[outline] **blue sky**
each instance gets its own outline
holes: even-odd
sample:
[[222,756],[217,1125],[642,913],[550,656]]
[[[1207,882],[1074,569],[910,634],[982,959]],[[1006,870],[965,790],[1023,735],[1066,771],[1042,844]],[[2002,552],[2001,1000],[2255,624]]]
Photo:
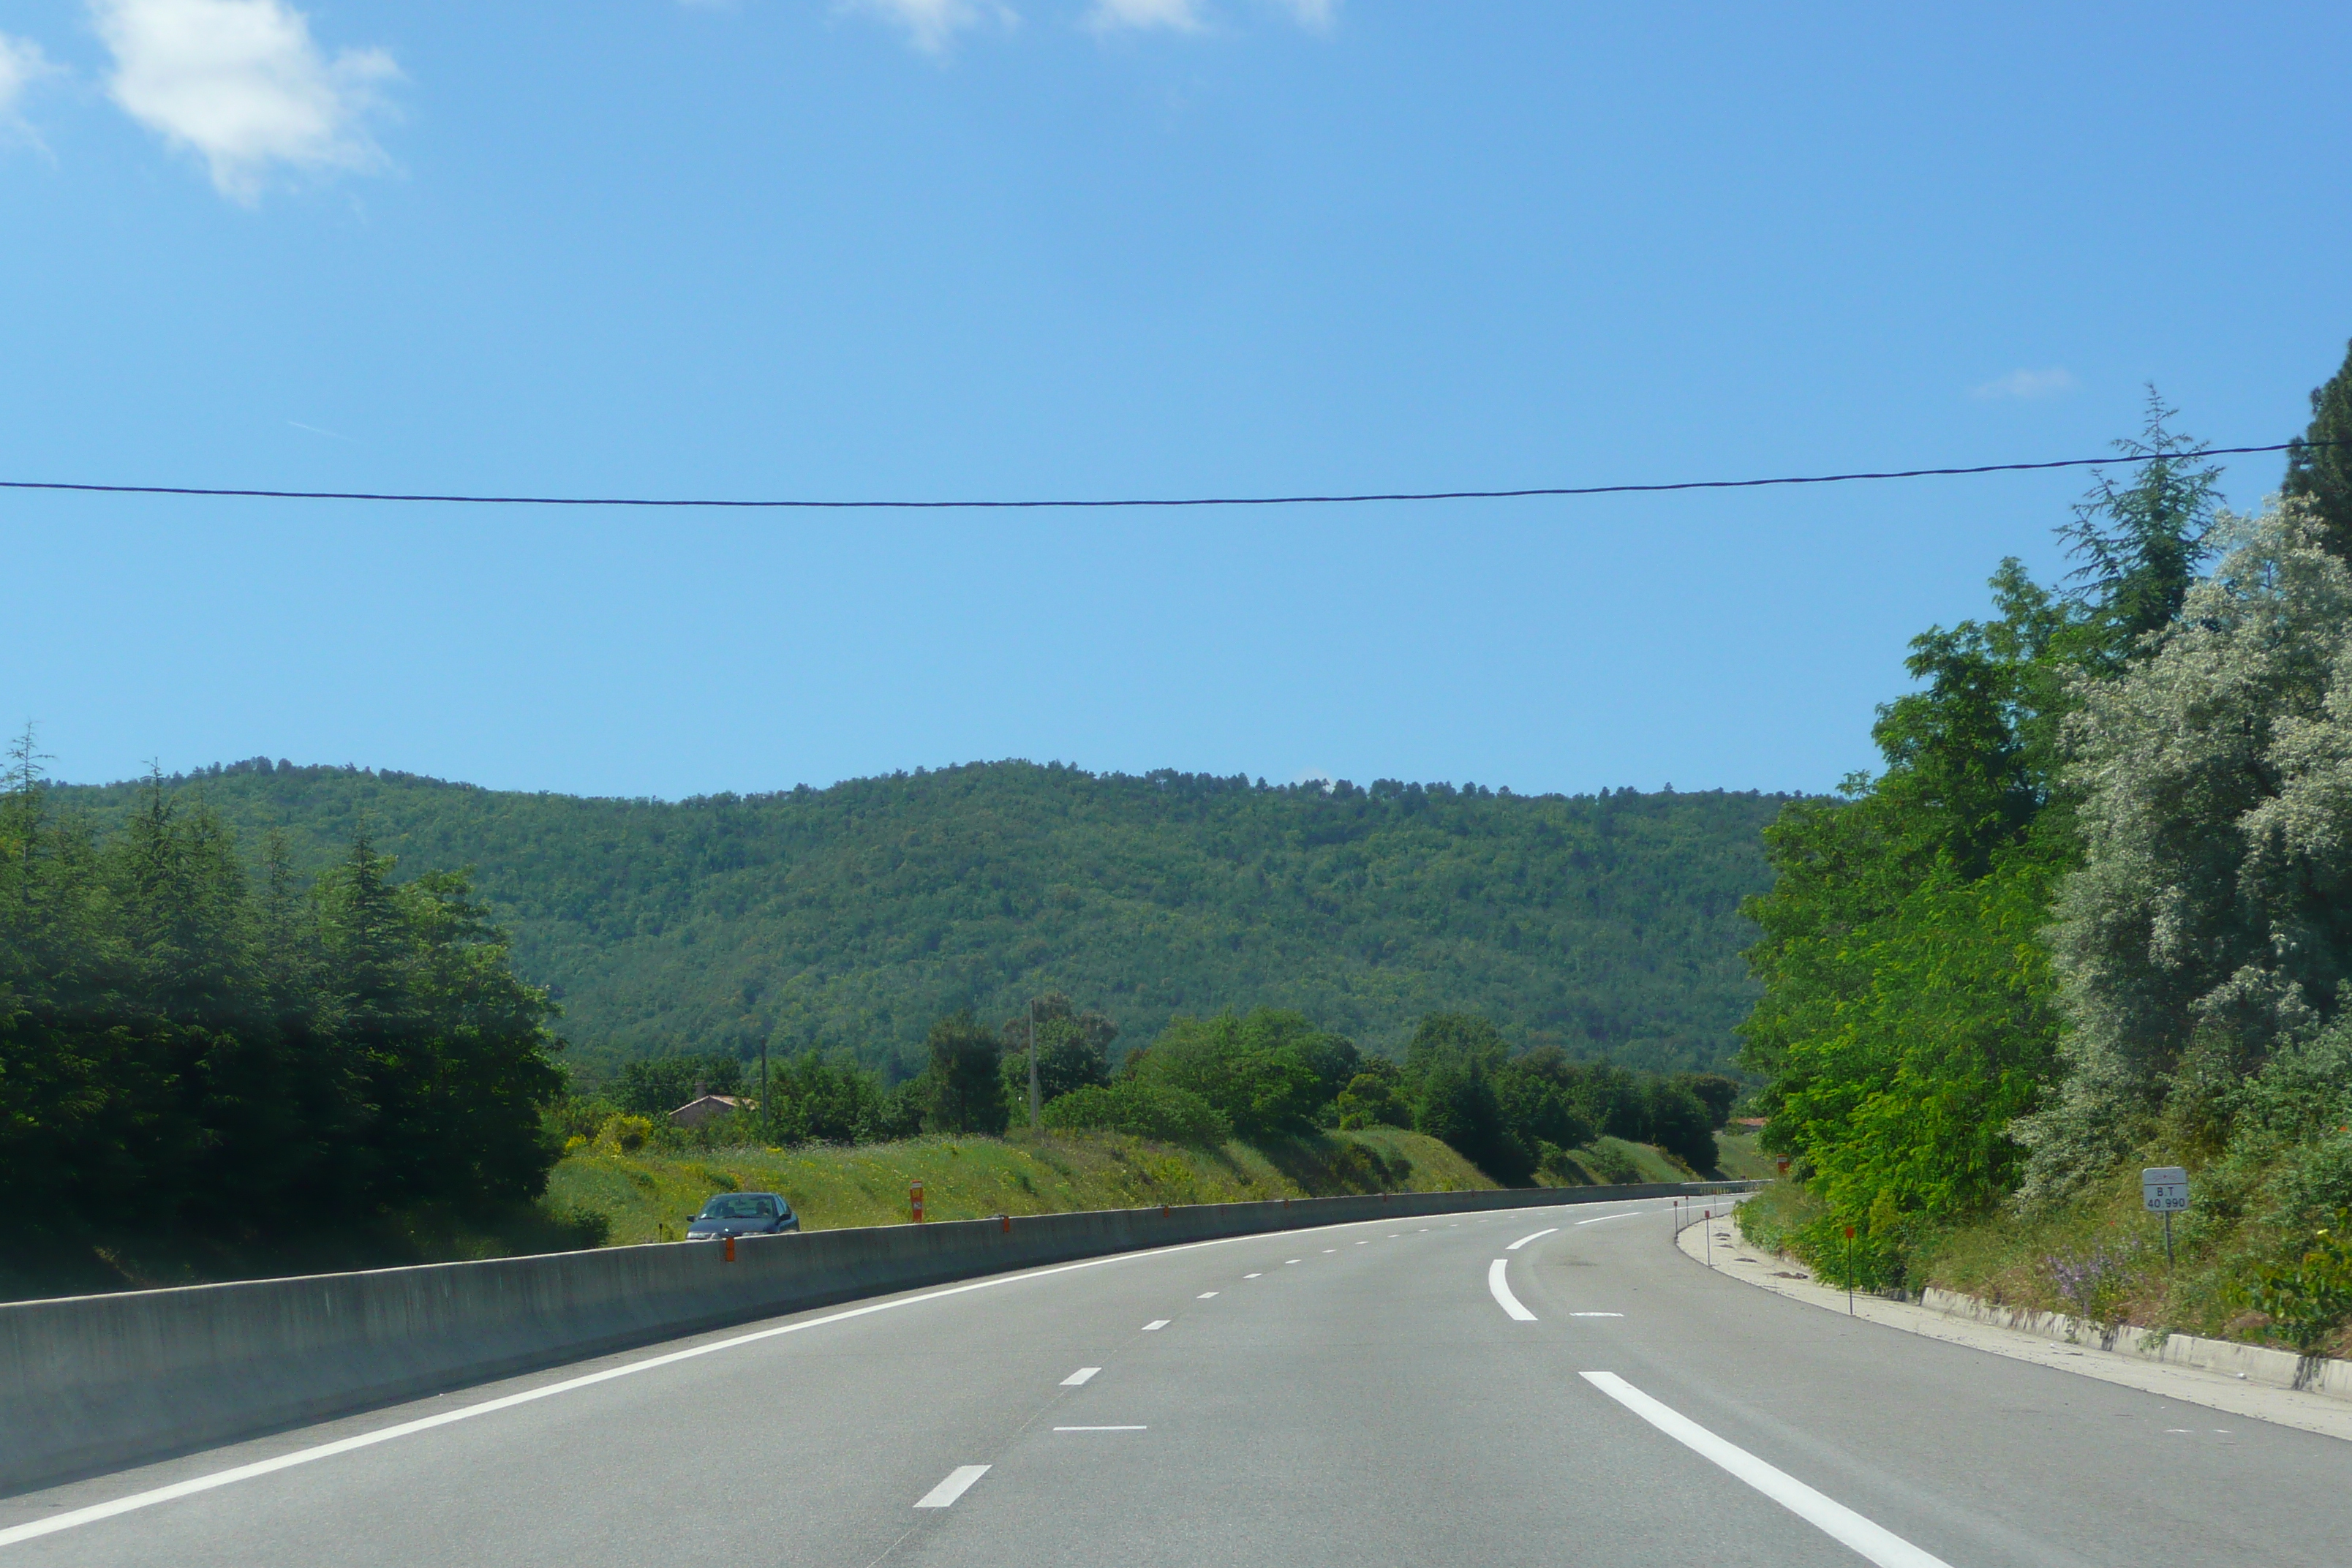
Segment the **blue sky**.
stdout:
[[[831,498],[1214,493],[1643,481],[2083,456],[2136,427],[2147,380],[2221,445],[2287,438],[2352,334],[2346,153],[2352,16],[2338,6],[1616,7],[1352,0],[644,0],[567,7],[219,0],[19,0],[0,16],[1,478],[226,486]],[[0,710],[37,721],[62,777],[96,780],[253,755],[395,767],[502,786],[679,797],[1014,755],[1110,769],[1463,780],[1532,792],[1622,785],[1822,789],[1871,758],[1866,728],[1918,629],[1976,613],[2001,555],[2047,572],[2079,473],[1743,494],[1221,512],[829,514],[560,513],[11,495],[0,500],[14,599],[0,658]],[[2256,505],[2279,472],[2267,457],[2231,466],[2231,500]]]

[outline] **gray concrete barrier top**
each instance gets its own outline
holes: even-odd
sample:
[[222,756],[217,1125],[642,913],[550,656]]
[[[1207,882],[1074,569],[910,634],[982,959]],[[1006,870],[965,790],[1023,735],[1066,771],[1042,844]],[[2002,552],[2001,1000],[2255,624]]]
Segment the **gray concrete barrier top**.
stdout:
[[847,1300],[1058,1262],[1181,1243],[1373,1219],[1748,1190],[1753,1182],[1375,1195],[1107,1211],[832,1230],[740,1239],[732,1263],[718,1243],[670,1243],[501,1259],[0,1304],[0,1492],[11,1492],[673,1337]]

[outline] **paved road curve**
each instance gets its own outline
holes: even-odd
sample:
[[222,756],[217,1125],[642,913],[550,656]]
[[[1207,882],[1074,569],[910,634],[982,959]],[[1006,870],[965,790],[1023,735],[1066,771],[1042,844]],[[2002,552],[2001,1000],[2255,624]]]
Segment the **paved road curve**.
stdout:
[[[0,1567],[39,1565],[811,1564],[1479,1564],[1883,1566],[2344,1564],[2352,1555],[2352,1446],[1840,1318],[1710,1273],[1672,1250],[1659,1204],[1368,1224],[1171,1249],[810,1313],[536,1375],[0,1502]],[[190,1484],[285,1458],[300,1461],[194,1490]]]

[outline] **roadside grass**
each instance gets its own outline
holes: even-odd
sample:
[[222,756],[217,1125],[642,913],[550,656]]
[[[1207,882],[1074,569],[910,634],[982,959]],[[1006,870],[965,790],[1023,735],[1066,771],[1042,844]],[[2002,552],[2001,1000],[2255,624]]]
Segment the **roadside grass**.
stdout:
[[726,1149],[679,1156],[615,1155],[583,1150],[562,1160],[551,1177],[547,1203],[558,1215],[604,1216],[610,1246],[679,1238],[687,1219],[712,1193],[738,1189],[782,1193],[809,1229],[906,1223],[910,1183],[924,1183],[927,1218],[942,1220],[1385,1191],[1490,1190],[1495,1184],[1448,1146],[1424,1135],[1379,1128],[1292,1140],[1263,1149],[1234,1142],[1213,1151],[1186,1149],[1114,1133],[1014,1133],[1005,1138],[931,1136],[876,1146]]
[[1603,1135],[1586,1145],[1564,1152],[1567,1167],[1552,1166],[1538,1175],[1539,1181],[1555,1179],[1563,1185],[1676,1183],[1697,1179],[1689,1168],[1651,1145],[1633,1142]]
[[1770,1179],[1777,1174],[1776,1158],[1758,1148],[1758,1133],[1752,1131],[1736,1135],[1718,1131],[1716,1141],[1718,1151],[1717,1171],[1726,1179]]
[[1736,1224],[1744,1240],[1772,1256],[1791,1252],[1791,1237],[1800,1228],[1820,1217],[1825,1207],[1809,1191],[1792,1181],[1778,1180],[1759,1190],[1735,1208]]
[[[2267,1319],[2251,1308],[2247,1289],[2264,1265],[2278,1257],[2291,1234],[2277,1224],[2274,1188],[2282,1171],[2267,1162],[2191,1170],[2197,1206],[2175,1219],[2175,1261],[2168,1269],[2161,1219],[2143,1209],[2138,1172],[2141,1163],[2171,1163],[2152,1151],[2123,1166],[2062,1208],[2036,1211],[2000,1210],[1913,1240],[1912,1284],[1945,1289],[2016,1309],[2063,1313],[2098,1323],[2272,1344]],[[1765,1188],[1738,1210],[1739,1231],[1754,1247],[1803,1258],[1793,1235],[1826,1212],[1819,1200],[1795,1182],[1781,1181]],[[2352,1355],[2352,1327],[2340,1331],[2326,1353]]]
[[[2280,1257],[2292,1233],[2278,1223],[2273,1188],[2280,1171],[2268,1162],[2191,1170],[2195,1206],[2174,1220],[2175,1260],[2168,1269],[2160,1217],[2144,1211],[2137,1158],[2063,1209],[2043,1213],[2000,1214],[1958,1228],[1940,1239],[1922,1270],[1930,1283],[2014,1306],[2200,1336],[2275,1343],[2263,1333],[2270,1321],[2252,1309],[2248,1289],[2265,1264]],[[2352,1327],[2338,1333],[2326,1354],[2352,1354]],[[2145,1163],[2169,1163],[2149,1153]]]

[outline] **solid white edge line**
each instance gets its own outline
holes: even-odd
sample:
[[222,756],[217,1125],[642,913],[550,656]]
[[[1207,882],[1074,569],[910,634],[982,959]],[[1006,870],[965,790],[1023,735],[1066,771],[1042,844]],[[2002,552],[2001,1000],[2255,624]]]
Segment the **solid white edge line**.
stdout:
[[1507,1279],[1507,1258],[1497,1258],[1491,1264],[1487,1281],[1491,1294],[1510,1318],[1523,1321],[1536,1321],[1536,1316],[1524,1307],[1510,1289]]
[[1516,1251],[1533,1241],[1552,1234],[1556,1234],[1559,1227],[1555,1226],[1541,1230],[1508,1244],[1506,1251]]
[[1580,1374],[1595,1387],[1654,1426],[1881,1568],[1950,1568],[1944,1561],[1906,1541],[1702,1426],[1610,1372],[1585,1371]]
[[[1116,1254],[1024,1272],[1003,1275],[877,1302],[666,1353],[205,1475],[0,1530],[0,1546],[10,1545],[408,1436],[618,1378],[797,1331],[971,1291],[1127,1261],[1263,1238],[1263,1232]],[[1346,1222],[1328,1228],[1344,1228],[1383,1221]],[[1164,1327],[1169,1321],[1160,1320],[1146,1329]]]
[[1138,1425],[1123,1426],[1056,1426],[1051,1429],[1055,1432],[1118,1432],[1149,1430],[1148,1426]]
[[1061,1386],[1081,1386],[1099,1373],[1102,1369],[1097,1366],[1086,1366],[1078,1369],[1061,1382]]
[[944,1509],[952,1505],[974,1483],[992,1468],[987,1465],[959,1466],[912,1506],[918,1509]]

